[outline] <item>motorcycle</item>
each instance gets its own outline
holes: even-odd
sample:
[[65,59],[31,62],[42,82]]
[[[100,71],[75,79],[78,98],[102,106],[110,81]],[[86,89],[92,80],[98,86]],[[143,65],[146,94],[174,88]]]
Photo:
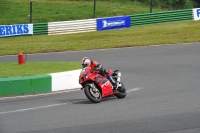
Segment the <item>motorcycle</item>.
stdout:
[[90,67],[86,67],[81,70],[79,78],[79,83],[82,87],[82,91],[84,88],[84,92],[86,96],[91,102],[96,103],[100,103],[102,99],[103,98],[108,97],[115,96],[120,99],[123,98],[125,98],[127,93],[126,94],[126,89],[124,85],[121,81],[121,72],[120,72],[117,70],[107,70],[108,73],[112,76],[115,81],[117,81],[118,87],[116,90],[113,90],[113,86],[111,82],[105,77],[101,74],[100,75],[99,71],[91,70],[91,68]]

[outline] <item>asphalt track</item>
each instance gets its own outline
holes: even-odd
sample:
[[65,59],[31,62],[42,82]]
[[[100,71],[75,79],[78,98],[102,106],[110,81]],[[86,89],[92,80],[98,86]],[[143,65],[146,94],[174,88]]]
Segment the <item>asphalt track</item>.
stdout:
[[[140,47],[116,49],[89,51],[56,53],[28,55],[27,61],[79,61],[82,57],[87,56],[97,60],[104,65],[105,68],[118,69],[122,72],[122,79],[127,88],[128,93],[125,99],[110,98],[104,99],[100,104],[94,104],[88,101],[82,90],[39,96],[9,99],[0,99],[0,133],[200,133],[200,43],[194,44],[165,45],[161,46]],[[17,56],[7,56],[5,57],[0,57],[1,62],[17,61]]]

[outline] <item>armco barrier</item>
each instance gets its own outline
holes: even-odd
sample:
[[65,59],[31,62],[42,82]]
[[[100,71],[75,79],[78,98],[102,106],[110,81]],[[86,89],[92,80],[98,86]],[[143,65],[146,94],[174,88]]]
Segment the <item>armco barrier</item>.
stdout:
[[88,19],[84,20],[80,20],[70,21],[52,22],[48,23],[48,35],[66,34],[79,33],[83,32],[87,32],[96,31],[96,19]]
[[34,24],[33,25],[33,35],[46,35],[44,34],[48,35],[48,23],[36,23]]
[[[78,20],[70,21],[53,22],[45,23],[34,23],[33,26],[33,35],[48,35],[67,34],[77,33],[86,32],[97,31],[97,24],[96,20],[102,19],[106,19],[104,18],[99,18],[95,19]],[[198,8],[194,9],[178,10],[171,11],[161,12],[142,14],[132,15],[130,16],[131,22],[131,26],[136,26],[153,24],[160,23],[177,21],[192,20],[200,20],[200,9]],[[110,23],[106,21],[102,22],[104,26],[108,27],[108,24],[111,24],[112,26],[112,22]],[[3,33],[1,26],[0,28],[0,34]],[[114,18],[118,16],[116,16],[111,17]],[[193,11],[194,13],[195,16],[193,16]],[[121,22],[118,23],[122,23],[122,20]]]
[[185,10],[180,10],[170,11],[162,12],[150,13],[144,14],[132,15],[131,18],[131,26],[134,26],[145,25],[159,23],[169,22],[180,21],[188,20],[192,20],[193,16],[192,13],[192,9],[187,9]]
[[80,72],[80,70],[75,70],[73,71],[69,71],[65,72],[55,73],[44,75],[29,76],[23,77],[2,78],[0,78],[0,97],[13,96],[30,94],[39,93],[50,92],[55,91],[59,91],[69,89],[74,89],[79,88],[81,87],[78,82],[80,80],[78,80]]

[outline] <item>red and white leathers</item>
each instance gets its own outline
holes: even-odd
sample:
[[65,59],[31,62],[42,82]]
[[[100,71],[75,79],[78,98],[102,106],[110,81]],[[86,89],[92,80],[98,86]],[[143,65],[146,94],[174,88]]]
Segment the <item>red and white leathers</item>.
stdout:
[[114,88],[118,87],[117,86],[117,82],[113,79],[111,75],[109,75],[109,74],[104,68],[103,70],[103,66],[95,60],[91,60],[87,57],[84,57],[81,61],[82,66],[83,68],[87,67],[91,67],[92,70],[99,70],[102,75],[106,76],[109,81],[113,84]]

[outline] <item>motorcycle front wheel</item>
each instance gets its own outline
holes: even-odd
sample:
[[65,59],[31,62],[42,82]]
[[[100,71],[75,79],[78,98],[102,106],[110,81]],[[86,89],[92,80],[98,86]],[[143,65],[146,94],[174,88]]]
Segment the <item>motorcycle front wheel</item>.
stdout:
[[86,96],[91,102],[96,103],[100,103],[102,98],[102,95],[100,91],[97,87],[93,88],[90,86],[86,85],[84,88],[84,92]]
[[121,98],[125,98],[127,93],[126,90],[125,86],[122,84],[122,86],[117,89],[117,91],[118,93],[114,95],[118,98],[121,99]]

